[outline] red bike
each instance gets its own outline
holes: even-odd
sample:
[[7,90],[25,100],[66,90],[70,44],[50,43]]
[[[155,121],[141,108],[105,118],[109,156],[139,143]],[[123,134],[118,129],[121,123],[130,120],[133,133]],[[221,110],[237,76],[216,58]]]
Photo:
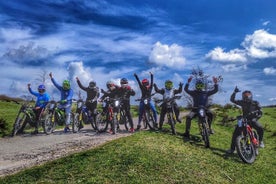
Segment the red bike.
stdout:
[[237,119],[238,126],[240,129],[241,134],[236,138],[236,144],[237,152],[239,156],[245,163],[249,163],[250,164],[254,162],[258,153],[259,141],[257,132],[254,130],[252,128],[248,123],[248,122],[247,118],[242,116],[238,116]]

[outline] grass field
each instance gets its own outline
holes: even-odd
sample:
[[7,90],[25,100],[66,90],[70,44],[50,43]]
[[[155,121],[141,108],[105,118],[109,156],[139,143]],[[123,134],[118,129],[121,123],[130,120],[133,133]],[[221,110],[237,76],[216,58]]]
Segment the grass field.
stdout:
[[[275,122],[276,116],[276,108],[263,108],[264,114],[260,121],[265,128],[265,132],[264,139],[266,148],[261,149],[256,161],[252,165],[244,164],[236,154],[229,156],[225,155],[225,151],[229,148],[232,134],[235,122],[222,125],[220,114],[226,113],[233,117],[239,114],[239,111],[235,109],[228,109],[227,111],[220,109],[214,110],[217,115],[213,127],[216,133],[211,136],[211,149],[205,149],[204,144],[197,139],[193,139],[189,141],[184,141],[181,135],[184,131],[185,127],[184,123],[177,125],[178,136],[174,136],[170,134],[168,125],[165,126],[165,130],[161,132],[142,131],[136,133],[129,137],[122,138],[109,142],[94,149],[76,154],[29,169],[23,171],[14,175],[8,176],[0,179],[0,183],[107,183],[195,183],[242,183],[262,184],[260,183],[272,184],[276,183],[276,126]],[[197,124],[193,121],[191,133],[194,137],[199,137]],[[13,114],[12,110],[6,110],[6,115]],[[10,104],[10,108],[15,108],[14,104]]]

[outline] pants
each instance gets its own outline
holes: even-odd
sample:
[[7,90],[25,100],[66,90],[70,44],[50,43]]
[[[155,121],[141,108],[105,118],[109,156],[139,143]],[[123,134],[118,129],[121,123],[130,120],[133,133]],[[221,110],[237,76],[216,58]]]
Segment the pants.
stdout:
[[132,116],[130,110],[130,104],[126,103],[125,102],[122,106],[122,107],[125,111],[127,117],[130,123],[131,128],[133,128],[133,121]]
[[[186,118],[186,128],[185,132],[188,133],[190,132],[191,122],[193,118],[197,115],[197,110],[192,110],[188,115]],[[210,130],[211,128],[211,126],[213,118],[213,114],[209,109],[208,111],[207,109],[206,114],[208,118],[208,122]]]
[[[160,117],[159,122],[159,127],[162,128],[166,113],[167,113],[167,108],[166,104],[162,104],[161,109]],[[179,119],[179,109],[176,103],[174,103],[173,106],[175,114],[177,119]]]
[[[141,123],[141,121],[143,116],[145,105],[143,101],[141,101],[139,106],[139,110],[138,125],[142,124]],[[157,122],[157,112],[155,107],[152,101],[149,102],[150,107],[153,112],[153,114],[155,122]]]
[[61,104],[57,107],[60,109],[64,109],[66,118],[65,121],[66,126],[69,126],[70,125],[71,113],[71,108],[72,104]]

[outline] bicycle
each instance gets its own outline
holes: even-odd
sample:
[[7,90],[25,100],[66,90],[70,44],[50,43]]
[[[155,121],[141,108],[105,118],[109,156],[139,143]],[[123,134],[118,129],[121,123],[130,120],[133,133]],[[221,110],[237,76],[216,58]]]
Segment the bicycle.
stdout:
[[118,98],[111,98],[107,97],[103,100],[102,107],[103,111],[102,112],[98,114],[96,123],[98,132],[106,132],[109,123],[111,126],[111,130],[112,134],[116,134],[116,133],[119,128],[119,119],[118,115],[120,107],[120,99]]
[[96,123],[96,117],[97,113],[95,108],[95,112],[91,112],[86,106],[84,101],[81,99],[80,98],[77,102],[77,108],[74,117],[74,127],[73,131],[74,133],[80,130],[81,126],[81,125],[86,124],[91,124],[92,128],[92,129],[97,130]]
[[12,101],[18,104],[21,104],[21,106],[19,110],[14,123],[13,126],[12,134],[11,135],[12,137],[19,133],[23,133],[23,131],[27,125],[28,123],[31,127],[35,127],[38,122],[38,127],[42,125],[43,125],[43,121],[44,109],[42,109],[39,115],[39,119],[36,123],[36,116],[33,110],[34,107],[33,106],[29,101],[26,101],[23,103],[22,104],[16,101]]
[[[150,104],[151,98],[139,98],[141,99],[137,99],[134,101],[139,101],[143,103],[144,103],[144,109],[142,117],[142,120],[144,128],[145,130],[148,126],[150,129],[151,130],[156,130],[156,122],[154,118],[153,112],[150,106]],[[152,97],[154,95],[153,93]]]
[[196,109],[197,113],[198,121],[198,125],[200,133],[200,135],[201,135],[204,142],[206,148],[209,148],[210,146],[210,141],[209,137],[210,135],[210,131],[209,122],[208,124],[209,118],[207,114],[206,115],[207,108],[203,106],[199,106],[199,107],[193,109]]
[[258,156],[259,138],[257,132],[254,130],[252,128],[248,123],[248,121],[247,117],[239,116],[238,115],[236,119],[237,121],[237,126],[238,126],[240,130],[240,134],[236,139],[236,144],[237,152],[239,156],[242,160],[243,162],[251,164],[255,161],[257,154]]
[[[65,110],[64,108],[59,108],[58,105],[62,103],[59,101],[50,101],[47,105],[45,109],[46,113],[43,129],[46,134],[50,134],[53,133],[56,128],[57,125],[61,126],[64,125],[65,119],[66,119]],[[70,123],[72,126],[73,133],[74,132],[76,132],[76,127],[74,124],[74,113],[71,112],[70,119]]]
[[156,100],[157,104],[158,103],[162,102],[160,106],[165,105],[167,110],[166,111],[168,122],[171,127],[172,134],[176,135],[175,124],[176,126],[177,121],[175,113],[174,105],[174,101],[175,99],[179,99],[182,97],[180,96],[172,96],[174,97],[170,97],[160,100]]

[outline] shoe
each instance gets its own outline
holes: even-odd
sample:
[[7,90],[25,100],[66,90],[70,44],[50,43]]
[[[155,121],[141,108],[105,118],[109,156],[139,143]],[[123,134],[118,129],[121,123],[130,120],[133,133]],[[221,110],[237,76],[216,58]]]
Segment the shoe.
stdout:
[[137,126],[136,130],[140,130],[141,126],[142,125],[137,125]]
[[259,145],[260,148],[264,148],[265,146],[263,141],[261,141]]
[[189,132],[186,132],[182,135],[186,138],[189,138],[190,137],[190,133]]
[[38,130],[34,130],[34,131],[30,133],[33,135],[34,135],[38,134]]
[[230,149],[226,151],[226,154],[233,154],[234,152],[234,150],[232,149]]
[[129,132],[132,133],[134,132],[134,128],[130,128]]
[[80,124],[79,126],[79,130],[83,128],[84,128],[83,124]]
[[64,133],[66,133],[70,131],[70,128],[69,127],[65,127],[64,129]]
[[210,129],[209,132],[210,134],[214,134],[214,130],[212,129]]

